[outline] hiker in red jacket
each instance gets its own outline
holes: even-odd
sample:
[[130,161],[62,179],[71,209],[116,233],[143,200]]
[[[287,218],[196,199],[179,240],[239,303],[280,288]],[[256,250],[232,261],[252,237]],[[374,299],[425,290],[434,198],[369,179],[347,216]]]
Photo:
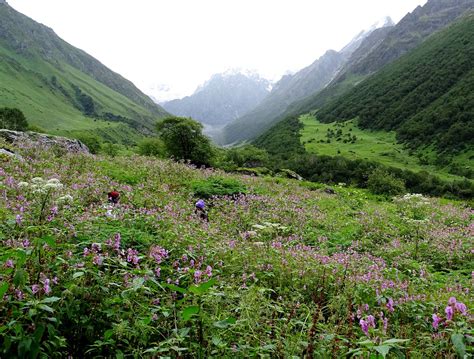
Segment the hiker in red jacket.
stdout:
[[120,196],[119,192],[115,191],[112,191],[107,194],[109,203],[116,204],[119,202]]

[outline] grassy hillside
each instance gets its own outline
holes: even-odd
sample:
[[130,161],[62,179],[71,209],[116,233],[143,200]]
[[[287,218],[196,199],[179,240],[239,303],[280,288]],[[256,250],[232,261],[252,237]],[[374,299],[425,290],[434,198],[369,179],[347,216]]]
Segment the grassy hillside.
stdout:
[[[318,184],[273,178],[238,177],[211,170],[198,170],[186,165],[134,156],[113,158],[72,155],[55,156],[37,149],[23,149],[21,154],[30,160],[21,162],[3,157],[0,172],[0,299],[0,354],[5,357],[59,356],[88,357],[142,356],[243,358],[254,357],[341,357],[352,355],[377,357],[382,353],[399,356],[456,358],[474,353],[471,345],[473,298],[469,290],[472,286],[472,212],[464,203],[414,196],[386,200],[352,188],[334,187],[331,195]],[[201,221],[194,213],[193,183],[206,183],[216,177],[234,180],[245,186],[247,195],[215,198],[207,202],[209,223]],[[117,189],[121,195],[120,204],[113,206],[106,204],[106,192]]]
[[436,174],[445,179],[461,179],[450,172],[453,167],[461,166],[468,172],[474,172],[474,149],[461,155],[454,156],[449,159],[450,165],[435,166],[436,154],[430,149],[418,152],[411,151],[397,141],[395,131],[388,132],[381,130],[367,130],[361,129],[356,121],[352,120],[327,124],[317,121],[315,117],[310,115],[304,115],[299,118],[303,125],[301,132],[301,141],[307,152],[323,155],[335,156],[339,155],[351,159],[362,159],[379,162],[387,166],[413,170],[418,172],[424,170]]
[[63,41],[51,30],[18,13],[6,4],[0,4],[0,106],[17,107],[23,111],[31,124],[39,126],[49,132],[63,134],[71,130],[75,131],[108,128],[125,129],[117,123],[125,124],[129,127],[128,132],[150,133],[155,121],[167,113],[156,105],[129,82],[111,71],[90,56]]
[[399,140],[410,142],[414,147],[435,144],[439,151],[447,151],[472,149],[474,134],[474,15],[469,15],[446,29],[432,36],[416,49],[385,68],[357,86],[353,90],[324,107],[318,111],[318,118],[323,122],[343,121],[358,117],[361,127],[373,129],[397,130]]

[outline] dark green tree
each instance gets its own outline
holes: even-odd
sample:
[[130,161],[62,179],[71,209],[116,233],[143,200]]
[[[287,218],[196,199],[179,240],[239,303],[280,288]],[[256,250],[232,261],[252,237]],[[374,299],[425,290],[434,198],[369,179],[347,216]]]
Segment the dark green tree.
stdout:
[[380,168],[373,171],[369,176],[367,182],[367,187],[372,193],[382,195],[392,196],[402,194],[406,192],[405,183],[402,179],[396,177],[388,172]]
[[226,157],[227,160],[233,163],[238,167],[258,167],[267,166],[269,162],[269,156],[266,150],[258,148],[254,146],[250,145],[246,145],[246,146],[235,148],[228,150]]
[[6,108],[0,108],[0,128],[8,129],[12,130],[21,131],[26,131],[28,128],[28,123],[23,113],[19,109],[15,108],[10,108],[4,107]]
[[157,132],[164,143],[168,153],[176,159],[190,160],[193,164],[200,165],[210,165],[213,155],[213,150],[209,139],[201,133],[203,126],[198,122],[190,118],[176,117],[169,117],[162,120],[157,123]]

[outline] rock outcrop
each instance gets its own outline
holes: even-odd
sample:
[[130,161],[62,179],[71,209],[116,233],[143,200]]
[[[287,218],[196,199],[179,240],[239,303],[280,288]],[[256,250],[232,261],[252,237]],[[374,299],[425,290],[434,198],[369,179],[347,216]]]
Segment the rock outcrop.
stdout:
[[24,147],[33,146],[39,148],[45,148],[58,147],[72,153],[89,153],[87,146],[78,140],[44,134],[33,132],[24,132],[0,129],[0,139],[3,139],[7,143],[17,147]]

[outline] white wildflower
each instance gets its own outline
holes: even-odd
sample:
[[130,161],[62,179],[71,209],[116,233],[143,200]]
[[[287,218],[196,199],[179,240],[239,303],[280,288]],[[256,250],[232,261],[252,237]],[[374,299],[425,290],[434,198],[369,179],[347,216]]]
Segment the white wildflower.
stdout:
[[36,177],[34,178],[30,181],[34,184],[39,185],[44,183],[44,180],[40,177]]
[[65,195],[61,197],[59,197],[57,201],[60,203],[72,203],[73,201],[73,197],[71,195],[67,194],[68,195]]

